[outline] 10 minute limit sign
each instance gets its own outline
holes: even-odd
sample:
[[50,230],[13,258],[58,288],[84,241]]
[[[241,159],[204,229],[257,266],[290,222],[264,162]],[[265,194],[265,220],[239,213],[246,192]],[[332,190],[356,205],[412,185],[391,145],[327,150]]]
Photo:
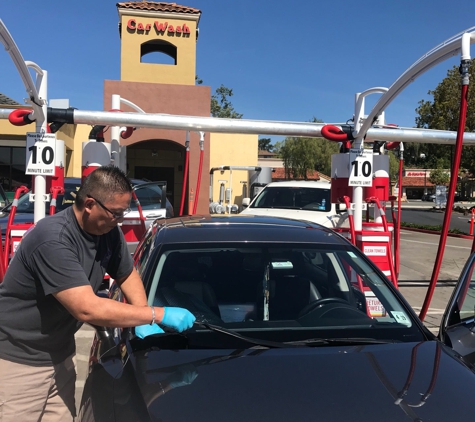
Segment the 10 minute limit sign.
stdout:
[[53,176],[55,171],[56,138],[56,134],[46,133],[38,133],[27,133],[26,164],[26,169],[25,174],[34,175],[46,175]]
[[373,176],[373,154],[372,150],[356,149],[350,149],[349,156],[350,161],[350,165],[349,186],[372,186]]

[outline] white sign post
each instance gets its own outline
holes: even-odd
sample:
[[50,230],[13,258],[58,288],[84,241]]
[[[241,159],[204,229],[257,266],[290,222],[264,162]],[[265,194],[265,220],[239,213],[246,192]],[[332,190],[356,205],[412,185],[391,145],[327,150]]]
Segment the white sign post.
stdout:
[[26,169],[25,174],[30,175],[39,175],[54,176],[55,170],[56,139],[56,135],[51,133],[39,133],[35,132],[33,133],[27,133],[26,164]]
[[372,186],[373,180],[373,154],[372,150],[356,149],[350,149],[349,155],[350,167],[349,182],[349,186],[368,187]]

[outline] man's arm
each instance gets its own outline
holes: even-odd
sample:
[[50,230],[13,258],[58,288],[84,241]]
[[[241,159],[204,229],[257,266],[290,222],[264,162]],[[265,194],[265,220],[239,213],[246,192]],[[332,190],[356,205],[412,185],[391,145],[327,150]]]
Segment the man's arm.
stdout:
[[[141,285],[142,293],[138,294],[134,292],[130,293],[131,298],[137,304],[122,303],[106,298],[102,298],[96,295],[90,286],[85,285],[64,290],[53,294],[56,299],[77,319],[82,322],[100,326],[119,327],[132,327],[151,323],[153,315],[151,308],[147,306],[145,294]],[[160,307],[154,307],[156,316],[155,321],[158,323],[162,322],[164,315],[164,308]],[[127,291],[134,284],[130,284],[126,287]],[[128,277],[123,283],[130,281]],[[126,294],[127,300],[130,299]]]
[[133,305],[143,306],[147,306],[147,300],[146,295],[141,278],[134,267],[132,271],[128,276],[121,279],[116,279],[115,281],[119,286],[128,302]]

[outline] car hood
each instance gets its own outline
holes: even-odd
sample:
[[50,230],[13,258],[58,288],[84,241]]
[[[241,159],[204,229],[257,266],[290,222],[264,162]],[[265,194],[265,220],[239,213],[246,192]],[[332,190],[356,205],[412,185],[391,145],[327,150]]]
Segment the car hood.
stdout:
[[348,214],[347,213],[339,214],[326,213],[315,211],[311,211],[291,209],[261,208],[247,208],[240,213],[242,214],[275,217],[291,218],[291,219],[308,221],[332,228],[339,227],[346,227]]
[[[18,224],[33,223],[34,221],[34,215],[31,213],[23,213],[17,212],[14,217],[14,224]],[[2,233],[5,234],[5,232],[8,222],[9,218],[9,214],[7,213],[1,217],[0,218],[0,226],[2,229]]]
[[420,343],[406,343],[359,346],[240,350],[151,350],[134,354],[114,381],[114,403],[105,404],[102,385],[100,409],[113,408],[117,420],[188,421],[292,421],[296,420],[347,421],[381,420],[386,422],[411,420],[428,421],[471,420],[475,403],[475,374],[460,362],[450,349],[434,340]]

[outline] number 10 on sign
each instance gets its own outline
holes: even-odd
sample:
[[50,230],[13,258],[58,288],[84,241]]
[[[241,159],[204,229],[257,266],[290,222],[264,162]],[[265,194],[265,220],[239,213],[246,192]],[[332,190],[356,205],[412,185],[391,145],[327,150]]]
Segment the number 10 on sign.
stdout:
[[349,155],[350,165],[349,186],[372,186],[373,174],[373,154],[372,150],[350,149]]
[[49,133],[27,133],[26,164],[26,169],[25,174],[34,175],[45,175],[54,176],[55,168],[56,135]]

